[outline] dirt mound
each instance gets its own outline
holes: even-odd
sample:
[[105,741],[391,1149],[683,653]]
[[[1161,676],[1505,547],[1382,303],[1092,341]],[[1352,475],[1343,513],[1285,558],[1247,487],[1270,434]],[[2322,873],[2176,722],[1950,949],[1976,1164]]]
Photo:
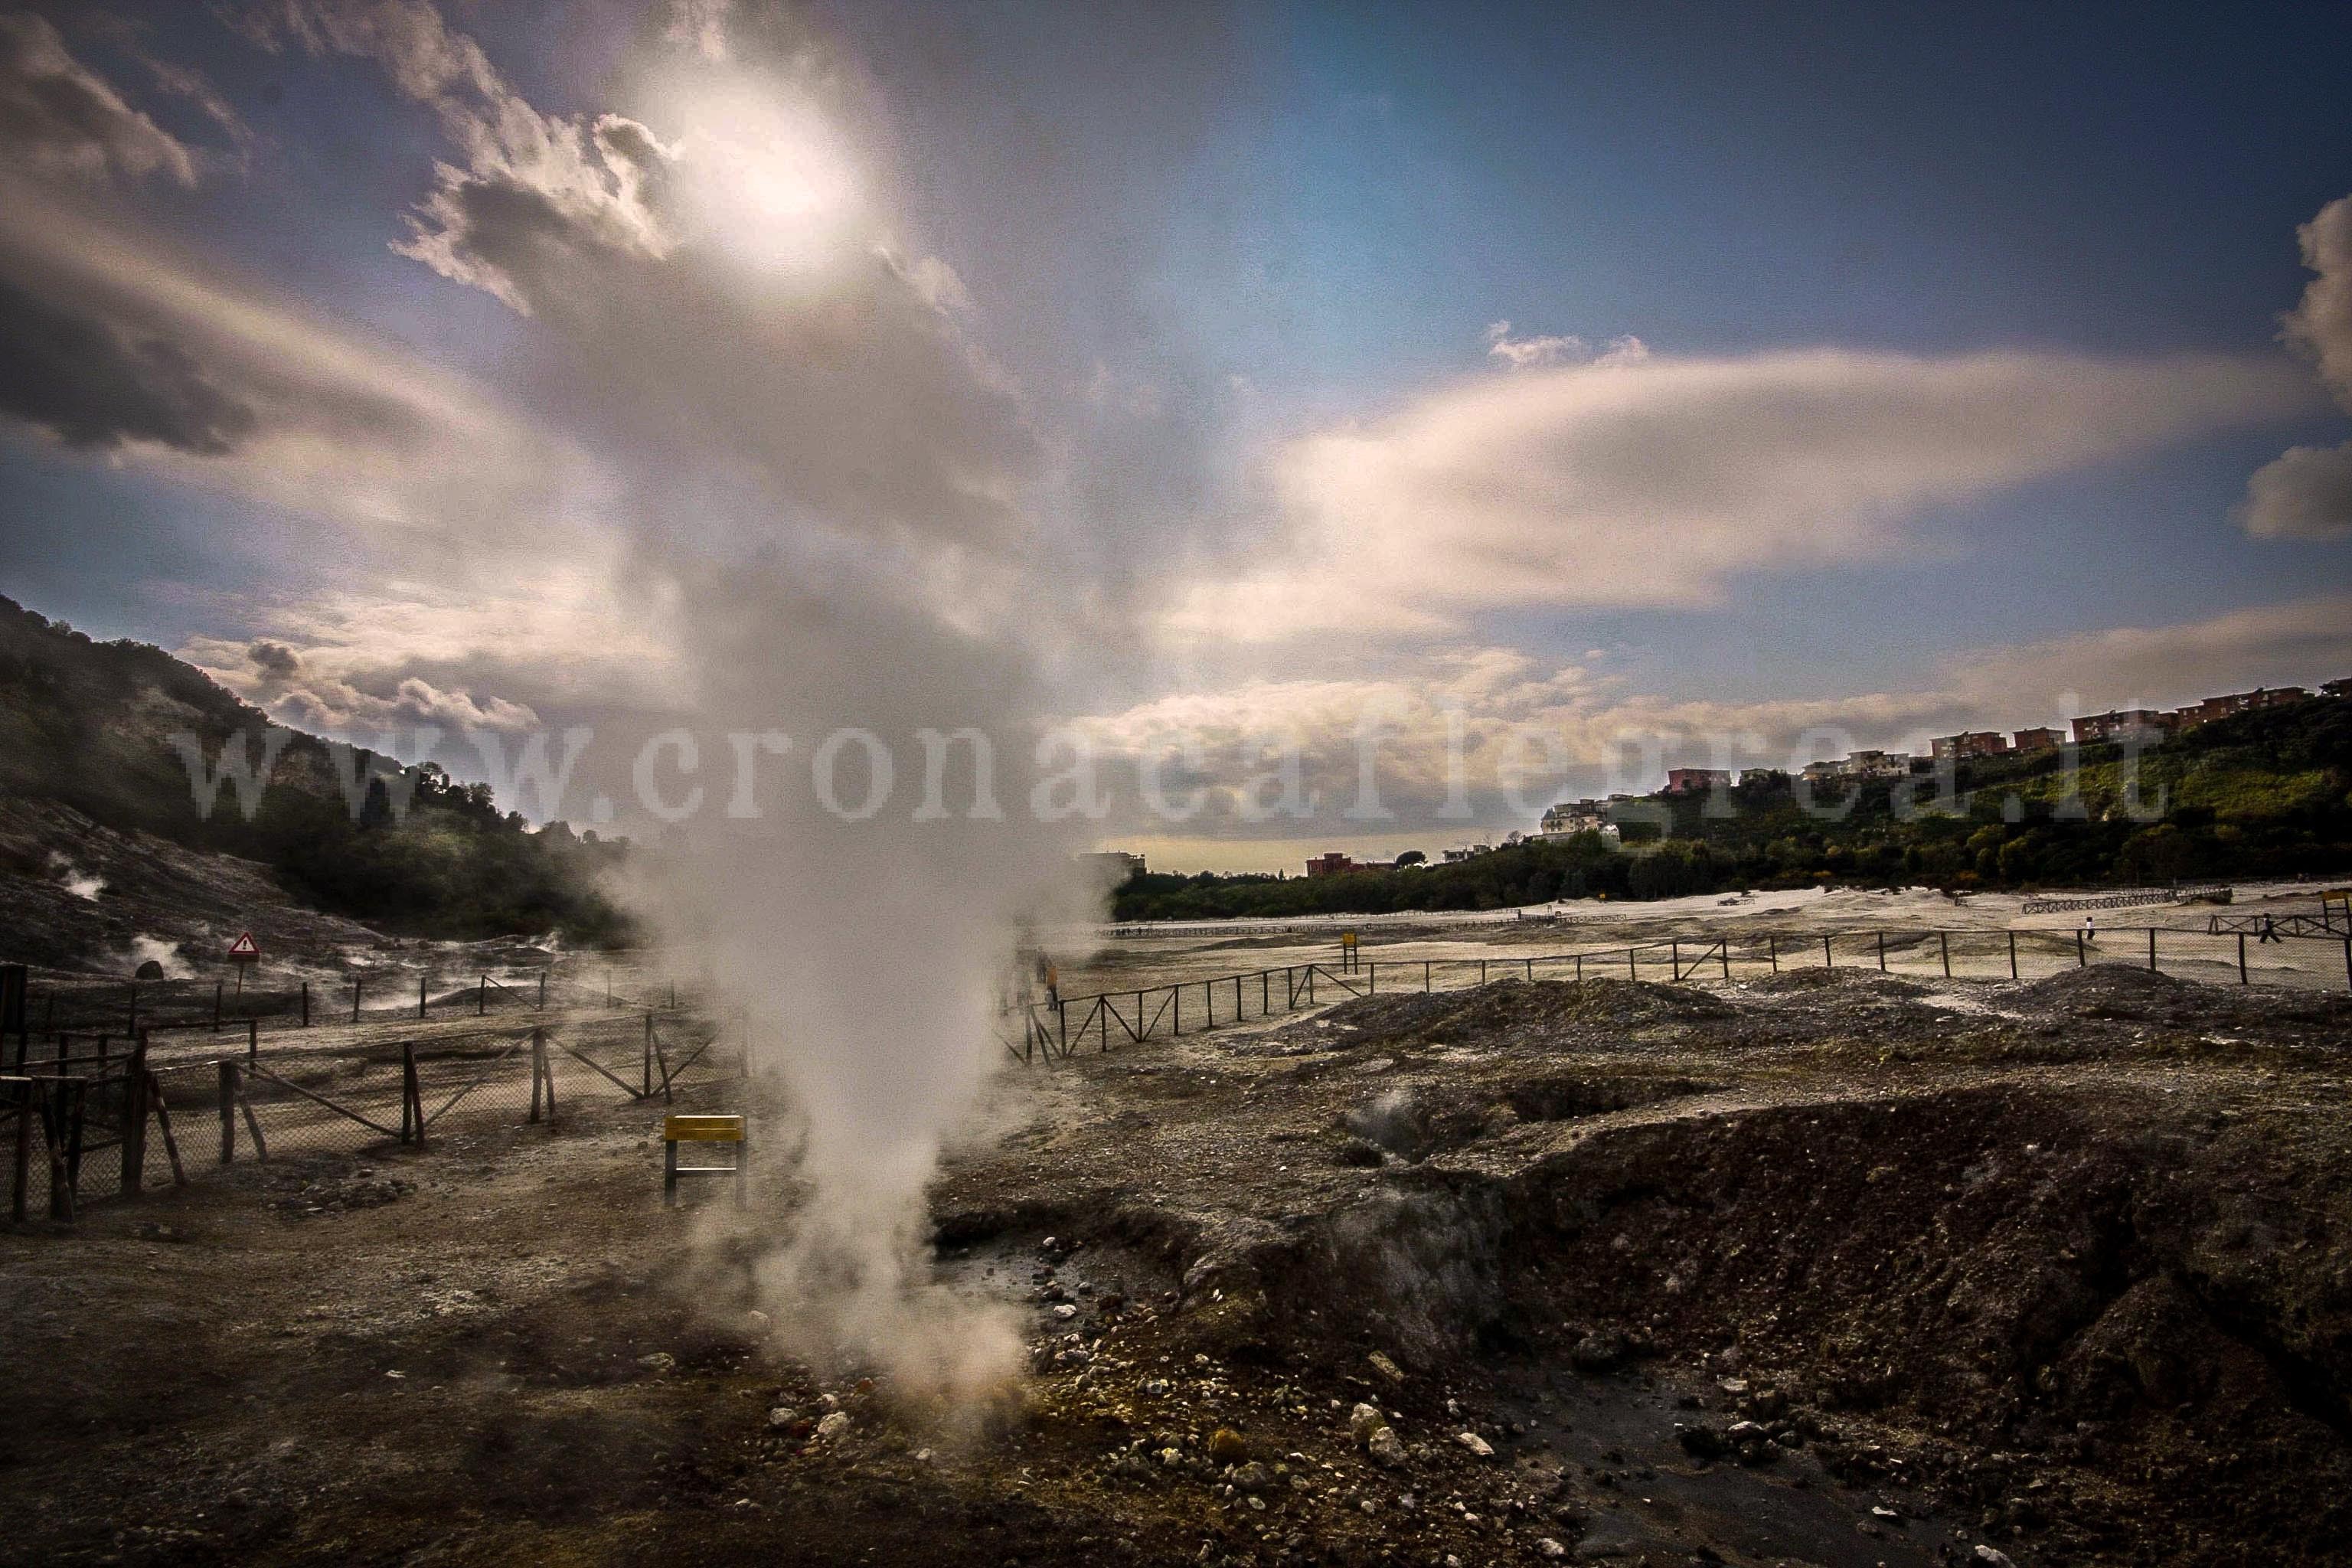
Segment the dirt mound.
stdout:
[[2187,1000],[2215,993],[2216,988],[2125,963],[2102,963],[2015,985],[2010,994],[2014,1001],[2032,1006],[2100,1016],[2097,1010],[2120,1006],[2142,1009],[2166,1009]]
[[[2281,1151],[2260,1131],[2174,1131],[2155,1104],[2134,1109],[2135,1135],[2097,1125],[2079,1102],[2021,1090],[1958,1090],[1901,1102],[1790,1108],[1601,1132],[1516,1183],[1505,1254],[1531,1262],[1515,1304],[1524,1321],[1599,1322],[1652,1335],[1674,1355],[1733,1347],[1730,1363],[1824,1411],[1953,1435],[1985,1453],[2163,1480],[2159,1517],[2139,1517],[2094,1486],[2040,1505],[2065,1529],[2055,1561],[2081,1561],[2127,1540],[2165,1542],[2149,1562],[2334,1563],[2352,1552],[2352,1182]],[[2015,1503],[2008,1468],[1955,1461],[1937,1480],[1958,1506],[1999,1511]],[[1902,1473],[1886,1456],[1823,1440],[1822,1456],[1858,1476]],[[2236,1554],[2207,1555],[2212,1520],[2240,1520]]]
[[1709,994],[1688,987],[1616,979],[1527,982],[1511,978],[1467,991],[1359,999],[1332,1009],[1318,1021],[1352,1033],[1351,1043],[1410,1045],[1535,1044],[1570,1033],[1710,1022],[1735,1016],[1736,1008]]
[[1919,983],[1872,970],[1824,967],[1789,969],[1747,984],[1747,989],[1763,994],[1813,996],[1826,990],[1859,991],[1889,997],[1913,997],[1927,994],[1930,988]]
[[1686,1078],[1562,1074],[1502,1081],[1476,1087],[1387,1090],[1353,1107],[1341,1118],[1340,1128],[1353,1138],[1411,1163],[1466,1145],[1522,1122],[1572,1121],[1682,1098],[1715,1088]]

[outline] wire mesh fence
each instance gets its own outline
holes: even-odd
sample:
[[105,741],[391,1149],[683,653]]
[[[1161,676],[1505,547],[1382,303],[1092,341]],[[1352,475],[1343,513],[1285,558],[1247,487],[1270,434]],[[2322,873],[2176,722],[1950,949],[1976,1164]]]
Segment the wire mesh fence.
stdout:
[[69,1219],[84,1205],[203,1179],[226,1166],[361,1153],[389,1145],[425,1146],[451,1132],[503,1126],[558,1127],[570,1113],[603,1105],[671,1101],[680,1093],[742,1075],[745,1065],[740,1032],[722,1045],[719,1029],[691,1014],[486,1028],[419,1039],[393,1037],[150,1064],[148,1039],[100,1060],[93,1052],[34,1062],[35,1071],[0,1076],[0,1136],[7,1139],[7,1203],[16,1216]]

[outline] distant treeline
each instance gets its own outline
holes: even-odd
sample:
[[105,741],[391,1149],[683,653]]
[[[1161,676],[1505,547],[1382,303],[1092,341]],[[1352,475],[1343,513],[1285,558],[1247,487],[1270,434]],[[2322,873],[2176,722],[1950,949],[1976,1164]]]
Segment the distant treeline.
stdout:
[[[325,742],[290,730],[251,821],[226,785],[210,816],[198,813],[185,762],[171,742],[173,733],[194,733],[210,761],[232,733],[245,733],[257,765],[268,720],[197,670],[152,646],[128,640],[100,643],[0,596],[0,792],[59,801],[119,831],[146,831],[184,845],[239,855],[270,866],[297,900],[401,933],[460,938],[556,929],[576,942],[628,941],[625,917],[598,889],[599,875],[628,852],[625,841],[599,842],[558,825],[534,833],[518,813],[500,813],[488,785],[458,785],[431,763],[401,772],[410,802],[399,814],[380,779],[354,815]],[[373,758],[360,752],[353,777],[366,777]],[[48,875],[41,864],[6,868],[28,875]]]
[[2084,746],[2071,774],[2061,752],[1981,759],[1960,764],[1945,791],[1929,776],[1815,789],[1811,811],[1800,804],[1797,780],[1752,773],[1728,793],[1729,815],[1709,815],[1706,795],[1646,797],[1641,821],[1622,824],[1623,849],[1593,834],[1524,843],[1457,862],[1324,877],[1149,873],[1132,878],[1114,894],[1118,921],[1496,909],[1583,896],[1637,900],[1753,889],[1924,884],[1953,889],[2168,882],[2352,871],[2352,700],[2320,698],[2226,718],[2132,754],[2118,745]]

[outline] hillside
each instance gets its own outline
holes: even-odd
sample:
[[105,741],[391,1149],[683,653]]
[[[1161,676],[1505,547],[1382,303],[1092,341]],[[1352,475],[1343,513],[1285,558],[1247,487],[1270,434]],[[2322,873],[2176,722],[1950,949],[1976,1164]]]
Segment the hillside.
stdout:
[[[362,751],[338,761],[328,742],[284,729],[163,649],[128,640],[102,643],[0,597],[0,906],[11,918],[10,956],[113,965],[123,921],[99,919],[108,900],[145,902],[145,926],[175,910],[198,919],[208,883],[240,888],[244,905],[268,901],[401,934],[456,938],[553,930],[587,942],[618,938],[625,921],[596,884],[627,846],[576,837],[565,827],[535,833],[517,814],[500,812],[487,786],[456,784],[433,765],[398,770]],[[284,736],[268,787],[249,821],[225,792],[218,810],[201,814],[173,734],[196,734],[207,760],[241,731],[257,760],[269,731]],[[389,771],[400,789],[377,782],[354,813],[342,777],[367,778],[372,767]]]
[[[1731,813],[1710,816],[1706,796],[1647,796],[1623,827],[1627,847],[1612,847],[1596,835],[1517,845],[1457,863],[1319,878],[1150,874],[1129,879],[1114,896],[1117,920],[1501,908],[1587,895],[1641,900],[1748,888],[1919,883],[1958,889],[2161,883],[2183,879],[2272,877],[2352,870],[2352,700],[2315,698],[2220,720],[2139,753],[2135,776],[2119,745],[2084,746],[2072,774],[2060,752],[1961,763],[1946,793],[1929,777],[1864,784],[1842,795],[1822,794],[1807,811],[1786,775],[1748,775],[1730,793]],[[2135,814],[2136,800],[2161,811]]]

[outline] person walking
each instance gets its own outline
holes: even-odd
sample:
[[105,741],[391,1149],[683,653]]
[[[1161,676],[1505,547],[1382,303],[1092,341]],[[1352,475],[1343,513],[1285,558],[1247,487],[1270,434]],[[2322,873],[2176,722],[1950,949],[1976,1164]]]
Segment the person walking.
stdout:
[[2083,937],[2085,943],[2095,945],[2096,940],[2095,915],[2086,915],[2083,931]]

